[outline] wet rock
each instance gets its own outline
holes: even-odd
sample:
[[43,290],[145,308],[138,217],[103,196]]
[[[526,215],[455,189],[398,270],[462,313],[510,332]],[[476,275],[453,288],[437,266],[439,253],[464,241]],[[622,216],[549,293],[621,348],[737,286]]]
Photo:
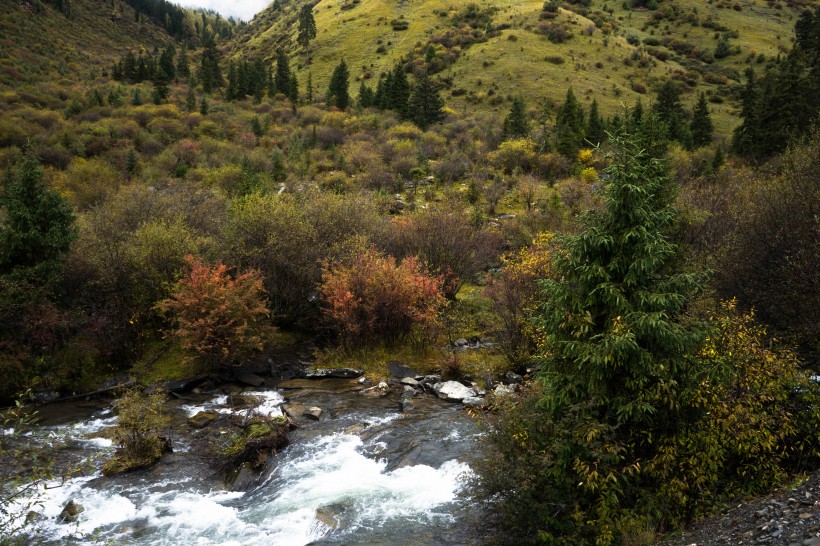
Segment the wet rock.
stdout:
[[385,382],[380,382],[378,385],[362,390],[361,393],[364,396],[375,398],[379,397],[383,397],[387,395],[389,391],[389,385]]
[[411,378],[415,379],[419,375],[416,371],[404,364],[400,362],[396,361],[392,361],[388,363],[387,367],[392,377],[401,378]]
[[42,513],[32,510],[26,514],[25,523],[28,524],[32,524],[43,520],[46,518]]
[[413,411],[416,407],[415,401],[411,398],[402,398],[401,403],[401,412],[405,413]]
[[362,388],[355,379],[339,379],[335,378],[319,379],[303,379],[292,379],[280,382],[276,385],[281,389],[286,390],[302,390],[316,393],[320,392],[333,393],[341,393],[353,391],[357,391]]
[[60,398],[60,393],[56,391],[36,391],[31,394],[35,402],[39,404],[45,404],[53,402]]
[[230,472],[226,478],[226,484],[231,491],[247,491],[253,488],[258,482],[260,478],[260,473],[254,467],[252,463],[247,462],[242,464],[232,472]]
[[265,382],[264,378],[263,378],[256,374],[251,372],[243,371],[245,372],[237,372],[235,375],[236,380],[241,383],[251,386],[256,387],[262,386]]
[[322,409],[318,407],[309,407],[304,410],[303,416],[309,419],[317,421],[319,420],[322,413]]
[[343,513],[347,510],[347,506],[341,503],[337,503],[317,508],[315,514],[315,519],[324,525],[331,528],[335,528],[339,527]]
[[331,369],[309,369],[304,371],[303,377],[307,379],[322,379],[327,378],[350,379],[360,377],[365,373],[361,370],[350,368],[335,368]]
[[206,376],[195,377],[172,381],[164,381],[150,386],[145,391],[149,393],[162,390],[172,393],[176,393],[189,391],[203,384],[207,378]]
[[363,423],[356,423],[343,430],[344,434],[351,435],[359,435],[363,431],[364,431],[367,425]]
[[285,415],[296,421],[297,421],[303,416],[306,409],[304,405],[296,403],[284,403],[281,407]]
[[247,409],[257,407],[263,402],[263,398],[259,396],[246,393],[238,393],[230,396],[228,402],[232,409]]
[[187,421],[188,425],[196,429],[201,429],[209,425],[217,419],[218,415],[216,412],[210,411],[201,411],[193,416],[189,417]]
[[470,408],[474,408],[483,407],[485,403],[484,399],[480,397],[467,397],[462,399],[462,403],[465,407]]
[[57,517],[57,521],[60,523],[72,523],[77,521],[79,514],[83,512],[84,508],[79,503],[75,503],[73,499],[65,505],[63,509]]
[[418,381],[411,377],[404,377],[400,380],[400,384],[414,388],[419,387],[420,383]]
[[222,385],[221,390],[225,395],[233,395],[242,392],[242,387],[238,385],[233,384]]
[[459,402],[468,397],[475,397],[476,393],[474,389],[467,387],[456,381],[445,381],[447,382],[437,383],[433,385],[433,390],[439,398],[446,400]]

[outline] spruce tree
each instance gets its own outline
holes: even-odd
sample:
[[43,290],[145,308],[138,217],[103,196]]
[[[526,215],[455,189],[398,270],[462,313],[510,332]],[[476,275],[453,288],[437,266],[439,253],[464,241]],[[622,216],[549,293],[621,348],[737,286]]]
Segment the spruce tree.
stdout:
[[288,91],[287,95],[289,99],[294,107],[298,102],[299,91],[298,80],[295,72],[291,72],[288,84]]
[[312,104],[313,100],[313,90],[312,77],[312,73],[308,72],[308,78],[306,86],[306,99],[308,104]]
[[209,37],[206,41],[201,60],[199,79],[202,85],[203,92],[208,93],[223,86],[224,82],[219,64],[220,56],[213,38]]
[[276,92],[288,96],[290,87],[291,75],[291,71],[289,65],[289,61],[284,49],[280,47],[277,51],[275,76],[274,77],[274,84]]
[[76,238],[75,217],[69,204],[56,190],[46,187],[43,183],[43,172],[39,163],[31,158],[25,158],[14,173],[6,180],[5,191],[0,198],[0,248],[0,277],[9,280],[26,282],[39,286],[52,284],[61,270],[63,258]]
[[349,84],[349,73],[344,59],[342,59],[335,69],[331,77],[326,97],[327,102],[332,104],[337,108],[344,111],[348,106],[350,101],[348,88]]
[[692,139],[692,145],[696,148],[709,145],[711,142],[713,130],[714,129],[706,100],[705,93],[701,92],[698,102],[694,110],[692,122],[690,128]]
[[232,101],[238,99],[240,95],[239,88],[239,84],[237,70],[235,62],[231,60],[228,70],[228,78],[226,93],[225,97],[228,101]]
[[408,106],[411,90],[406,73],[401,65],[397,63],[390,75],[385,87],[387,107],[386,108],[394,110],[405,120],[408,116]]
[[653,106],[653,112],[656,113],[661,122],[665,123],[667,127],[667,133],[669,140],[674,140],[679,142],[685,146],[689,146],[691,139],[688,129],[685,123],[686,115],[680,99],[681,90],[672,80],[668,80],[658,89],[656,101]]
[[585,140],[594,147],[606,142],[607,136],[603,120],[600,116],[598,108],[597,100],[593,99],[591,104],[585,131]]
[[752,68],[748,68],[745,72],[746,80],[746,84],[741,95],[741,108],[740,117],[742,121],[740,125],[734,129],[733,134],[732,148],[735,153],[742,156],[752,156],[756,150],[758,138],[758,130],[759,124],[758,113],[759,91],[755,72]]
[[190,67],[188,58],[187,53],[187,49],[183,46],[180,51],[180,54],[177,61],[176,70],[177,77],[181,79],[187,79],[190,75]]
[[528,136],[530,129],[530,123],[523,98],[519,96],[513,100],[509,113],[504,121],[503,128],[503,138],[507,140],[521,138]]
[[168,44],[163,51],[160,57],[157,69],[160,73],[158,76],[163,78],[166,82],[170,82],[176,78],[176,67],[174,62],[174,58],[176,53],[173,45]]
[[361,108],[367,108],[373,106],[375,98],[373,90],[362,80],[359,91],[358,96],[358,103]]
[[564,104],[557,110],[555,129],[556,142],[555,146],[558,152],[571,160],[575,160],[578,152],[582,146],[584,137],[584,117],[582,107],[575,97],[572,88],[568,88]]
[[312,11],[312,7],[310,4],[306,4],[301,7],[299,18],[299,27],[297,39],[297,42],[305,48],[306,58],[306,64],[309,65],[310,61],[309,44],[312,39],[316,37],[316,26]]
[[425,130],[431,125],[440,121],[443,117],[443,102],[439,94],[438,87],[425,72],[417,81],[415,85],[411,96],[409,100],[409,110],[412,121],[421,129]]

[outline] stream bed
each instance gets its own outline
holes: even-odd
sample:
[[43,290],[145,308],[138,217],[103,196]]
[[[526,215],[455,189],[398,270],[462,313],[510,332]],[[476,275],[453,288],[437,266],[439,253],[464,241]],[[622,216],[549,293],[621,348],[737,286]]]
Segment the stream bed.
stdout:
[[[185,419],[203,409],[224,413],[233,412],[222,393],[194,395],[170,403],[176,419],[172,437],[174,451],[150,469],[108,478],[102,477],[98,469],[115,448],[103,432],[116,424],[116,417],[109,408],[93,411],[68,404],[48,406],[43,412],[45,420],[27,440],[59,445],[58,456],[74,461],[93,460],[86,474],[53,484],[39,495],[40,530],[32,544],[227,545],[274,545],[339,544],[439,545],[476,544],[475,528],[465,523],[481,516],[466,495],[466,483],[471,475],[470,462],[476,453],[481,432],[460,406],[425,396],[413,411],[401,413],[395,398],[365,398],[341,379],[311,382],[309,388],[253,390],[253,394],[265,400],[255,411],[277,416],[285,399],[322,408],[320,420],[307,423],[290,433],[291,445],[272,458],[264,471],[240,491],[230,490],[192,447],[194,431],[185,425]],[[71,499],[84,507],[76,523],[57,523],[59,513]]]

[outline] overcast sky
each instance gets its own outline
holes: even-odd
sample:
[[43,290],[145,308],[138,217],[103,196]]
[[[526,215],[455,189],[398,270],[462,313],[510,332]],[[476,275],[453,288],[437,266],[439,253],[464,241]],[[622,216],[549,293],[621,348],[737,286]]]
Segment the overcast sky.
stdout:
[[176,0],[176,3],[188,7],[197,7],[214,10],[222,15],[226,18],[232,16],[236,18],[248,21],[257,13],[269,5],[274,0]]

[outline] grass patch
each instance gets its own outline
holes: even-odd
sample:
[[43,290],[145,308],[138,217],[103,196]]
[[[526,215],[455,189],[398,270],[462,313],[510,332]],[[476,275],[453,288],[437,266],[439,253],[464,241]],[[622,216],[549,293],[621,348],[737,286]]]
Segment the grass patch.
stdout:
[[160,341],[156,341],[149,344],[142,359],[134,364],[132,374],[142,385],[149,385],[164,381],[172,381],[184,379],[196,376],[208,371],[207,367],[198,359],[194,358],[177,344]]

